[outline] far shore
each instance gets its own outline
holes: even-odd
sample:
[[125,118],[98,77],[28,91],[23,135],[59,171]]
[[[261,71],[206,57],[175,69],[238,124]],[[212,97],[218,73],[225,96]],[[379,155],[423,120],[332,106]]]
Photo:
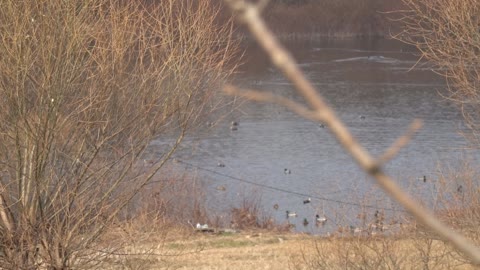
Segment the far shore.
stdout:
[[[317,32],[310,33],[302,32],[296,32],[288,33],[275,33],[276,37],[280,40],[292,41],[296,40],[301,41],[305,41],[332,40],[338,40],[361,39],[381,39],[388,38],[386,39],[393,37],[389,34],[367,34],[351,32],[331,32],[327,33]],[[248,34],[238,33],[236,36],[237,39],[244,41],[253,41],[253,37]]]

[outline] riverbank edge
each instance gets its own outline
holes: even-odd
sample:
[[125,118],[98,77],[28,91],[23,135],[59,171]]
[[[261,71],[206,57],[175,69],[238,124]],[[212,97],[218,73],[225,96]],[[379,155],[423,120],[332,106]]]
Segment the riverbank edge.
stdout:
[[[323,33],[319,32],[305,33],[300,32],[288,33],[281,33],[275,33],[276,38],[281,41],[309,41],[332,40],[345,40],[368,39],[393,39],[393,35],[385,33],[381,34],[366,34],[351,32],[339,32]],[[253,42],[256,40],[251,35],[243,33],[238,33],[237,33],[234,38],[242,42]]]

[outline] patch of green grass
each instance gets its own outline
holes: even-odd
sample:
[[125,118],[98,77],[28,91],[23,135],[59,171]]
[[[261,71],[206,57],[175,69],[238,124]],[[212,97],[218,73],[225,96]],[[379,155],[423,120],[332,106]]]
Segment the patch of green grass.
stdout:
[[281,241],[277,238],[272,238],[268,239],[264,241],[262,241],[262,243],[267,244],[276,244],[280,242]]
[[222,236],[231,236],[238,235],[238,233],[232,232],[220,232],[219,235]]
[[220,239],[217,241],[215,241],[208,244],[209,247],[216,248],[232,248],[250,246],[256,244],[250,241],[239,240],[229,239]]
[[185,244],[177,243],[169,243],[168,245],[167,243],[167,248],[170,249],[185,249]]

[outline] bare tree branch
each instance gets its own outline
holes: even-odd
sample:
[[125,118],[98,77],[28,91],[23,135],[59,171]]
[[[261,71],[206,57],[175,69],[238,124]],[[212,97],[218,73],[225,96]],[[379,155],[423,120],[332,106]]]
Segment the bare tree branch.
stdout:
[[345,149],[364,170],[375,178],[377,183],[389,194],[411,213],[416,219],[431,229],[444,239],[468,256],[474,264],[480,264],[480,252],[471,241],[449,228],[437,219],[429,212],[411,198],[388,176],[384,172],[377,162],[353,137],[342,122],[338,119],[333,110],[328,107],[316,90],[306,78],[297,66],[295,62],[288,52],[282,47],[265,25],[261,18],[258,10],[254,5],[238,0],[224,0],[229,4],[231,8],[248,27],[251,32],[269,55],[272,61],[285,75],[294,85],[297,90],[305,99],[316,113],[328,126],[339,142]]
[[423,125],[423,122],[419,119],[415,119],[410,125],[406,133],[397,139],[381,156],[377,158],[378,165],[381,166],[396,156],[399,151],[408,144],[417,131],[421,129]]
[[276,95],[272,93],[268,93],[252,90],[243,89],[239,89],[232,85],[228,84],[223,87],[224,93],[235,96],[240,96],[252,100],[261,102],[265,102],[276,103],[284,106],[288,108],[303,117],[315,121],[321,121],[320,117],[303,105],[282,96]]
[[[74,268],[78,265],[89,268],[85,262],[95,262],[96,256],[90,249],[101,244],[102,236],[120,215],[158,174],[189,130],[211,113],[220,100],[215,94],[219,84],[223,83],[236,67],[229,63],[237,53],[238,44],[233,38],[233,22],[227,18],[218,23],[221,5],[213,1],[181,1],[177,0],[147,1],[69,0],[45,2],[6,0],[0,2],[0,103],[0,262],[2,269],[17,269],[48,268],[57,269]],[[145,153],[151,141],[164,137],[172,142],[165,146],[150,167],[142,166]]]

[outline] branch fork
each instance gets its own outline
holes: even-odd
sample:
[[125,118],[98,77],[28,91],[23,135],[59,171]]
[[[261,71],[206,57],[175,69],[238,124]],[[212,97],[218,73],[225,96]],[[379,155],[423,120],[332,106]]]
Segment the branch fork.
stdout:
[[257,41],[269,55],[275,65],[292,83],[308,104],[310,108],[281,96],[270,93],[261,92],[253,90],[241,90],[231,85],[227,85],[223,88],[225,93],[244,97],[255,101],[276,103],[286,107],[303,117],[315,121],[319,121],[327,125],[337,140],[362,168],[375,179],[377,183],[393,198],[398,202],[420,222],[469,257],[474,264],[480,265],[480,250],[468,239],[448,227],[439,220],[429,211],[416,202],[404,191],[398,186],[396,182],[383,171],[382,166],[396,155],[401,149],[407,145],[415,133],[421,128],[422,124],[421,120],[414,120],[404,135],[400,137],[378,158],[373,158],[355,139],[341,120],[337,117],[335,113],[326,103],[323,98],[306,78],[286,49],[281,46],[272,33],[266,26],[260,15],[261,11],[268,1],[260,1],[255,4],[240,0],[224,0],[241,21],[246,24]]

